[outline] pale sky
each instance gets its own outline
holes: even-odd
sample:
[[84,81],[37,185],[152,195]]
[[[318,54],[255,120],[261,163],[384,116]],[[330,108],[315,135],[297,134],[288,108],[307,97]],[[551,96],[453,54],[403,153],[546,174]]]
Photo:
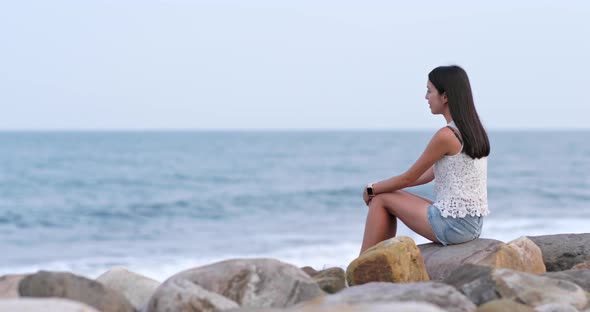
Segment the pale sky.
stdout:
[[590,4],[585,1],[415,1],[227,0],[136,0],[35,1],[1,1],[0,10],[0,130],[33,129],[429,129],[444,125],[444,117],[431,115],[424,97],[428,71],[439,65],[457,64],[465,68],[470,77],[480,117],[488,129],[521,129],[590,128]]

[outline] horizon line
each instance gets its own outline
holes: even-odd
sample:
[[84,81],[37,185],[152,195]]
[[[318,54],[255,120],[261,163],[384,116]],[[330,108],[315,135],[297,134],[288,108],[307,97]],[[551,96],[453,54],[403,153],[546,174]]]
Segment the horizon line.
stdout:
[[[390,131],[411,132],[436,131],[440,127],[432,127],[430,128],[36,128],[24,128],[0,129],[0,133],[29,132],[116,132],[344,132],[348,131],[369,132],[386,132]],[[503,127],[499,128],[486,128],[487,131],[495,132],[528,131],[533,132],[556,131],[562,132],[573,131],[590,131],[590,127],[585,128],[581,127],[523,127],[519,128],[513,127]]]

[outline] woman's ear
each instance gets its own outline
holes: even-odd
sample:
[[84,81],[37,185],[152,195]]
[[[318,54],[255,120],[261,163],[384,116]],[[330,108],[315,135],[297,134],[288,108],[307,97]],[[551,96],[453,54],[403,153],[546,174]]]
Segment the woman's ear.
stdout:
[[448,102],[448,100],[446,92],[442,92],[444,93],[440,96],[442,96],[442,100],[443,104],[447,104]]

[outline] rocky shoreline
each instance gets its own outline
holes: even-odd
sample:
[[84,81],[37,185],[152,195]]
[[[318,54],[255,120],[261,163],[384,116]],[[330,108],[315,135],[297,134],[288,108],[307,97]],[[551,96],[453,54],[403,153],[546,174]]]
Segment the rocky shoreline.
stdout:
[[340,268],[331,268],[319,271],[309,267],[300,268],[274,259],[232,259],[186,270],[173,275],[162,283],[121,268],[114,268],[104,273],[95,280],[65,272],[40,271],[32,274],[3,275],[0,279],[0,311],[115,311],[119,312],[202,311],[266,312],[285,311],[299,312],[364,311],[373,312],[396,311],[478,311],[482,312],[495,311],[577,311],[590,312],[590,233],[522,237],[506,243],[491,239],[480,239],[464,244],[444,247],[436,244],[417,245],[408,237],[393,238],[373,247],[351,262],[346,271]]

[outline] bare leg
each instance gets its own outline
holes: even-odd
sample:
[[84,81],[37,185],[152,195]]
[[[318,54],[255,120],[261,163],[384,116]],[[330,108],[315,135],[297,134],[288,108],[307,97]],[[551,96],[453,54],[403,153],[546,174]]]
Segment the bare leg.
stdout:
[[388,236],[389,238],[394,237],[396,236],[397,228],[397,218],[394,216],[390,214],[390,223],[389,234]]
[[382,241],[395,236],[397,228],[397,218],[389,213],[381,203],[377,196],[370,201],[369,205],[369,209],[366,220],[363,241],[361,249],[361,253],[372,246]]
[[429,223],[427,215],[427,208],[433,203],[431,201],[406,191],[399,191],[377,195],[370,201],[361,250],[361,254],[367,249],[379,243],[396,235],[397,221],[398,218],[411,229],[420,235],[434,242],[438,242]]

